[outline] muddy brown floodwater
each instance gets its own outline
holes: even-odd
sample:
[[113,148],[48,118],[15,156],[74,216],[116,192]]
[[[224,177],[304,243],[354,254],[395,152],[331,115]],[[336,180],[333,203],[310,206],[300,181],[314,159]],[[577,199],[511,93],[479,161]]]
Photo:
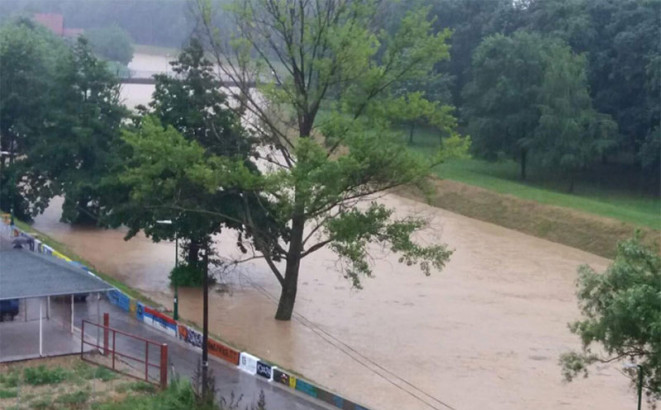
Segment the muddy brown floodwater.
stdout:
[[[363,280],[364,289],[356,292],[341,275],[330,253],[321,252],[303,260],[295,320],[285,324],[274,320],[278,287],[275,279],[261,262],[248,263],[222,277],[227,292],[214,291],[211,296],[210,323],[211,331],[239,347],[301,374],[374,409],[444,409],[446,404],[456,409],[626,409],[634,404],[634,393],[616,364],[595,367],[589,378],[563,383],[557,357],[566,350],[578,347],[578,339],[567,330],[567,323],[578,317],[575,295],[576,268],[585,262],[600,270],[607,266],[607,259],[388,194],[382,200],[402,214],[413,213],[429,217],[430,226],[419,239],[427,242],[442,240],[456,250],[446,269],[427,278],[415,269],[398,264],[395,256],[375,254],[375,277]],[[124,231],[73,228],[58,222],[61,201],[57,201],[33,225],[64,243],[102,270],[170,308],[171,295],[166,276],[174,261],[173,243],[154,243],[142,236],[124,242]],[[201,296],[198,289],[180,290],[180,313],[186,319],[201,322]],[[236,255],[236,250],[221,245],[233,241],[220,237],[220,253]]]

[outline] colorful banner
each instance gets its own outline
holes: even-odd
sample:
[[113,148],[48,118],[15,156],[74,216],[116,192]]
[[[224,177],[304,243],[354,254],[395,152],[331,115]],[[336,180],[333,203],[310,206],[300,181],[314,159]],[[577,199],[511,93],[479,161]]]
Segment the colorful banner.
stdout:
[[117,289],[114,289],[106,293],[109,300],[112,304],[117,306],[126,312],[130,312],[131,304],[131,298]]
[[272,367],[271,365],[263,361],[259,360],[257,361],[256,370],[256,374],[267,379],[267,380],[271,381],[273,380]]
[[136,304],[136,319],[139,321],[143,321],[144,319],[144,306],[142,303],[138,301]]
[[180,340],[184,341],[194,347],[202,349],[203,344],[203,339],[202,334],[193,329],[183,325],[178,325],[178,336]]
[[143,322],[155,328],[172,336],[177,337],[177,324],[174,320],[163,314],[149,307],[145,306],[143,310]]
[[304,393],[312,397],[317,397],[317,387],[311,384],[300,379],[298,379],[297,381],[296,379],[296,384],[295,389]]
[[207,344],[210,354],[217,357],[227,361],[235,365],[239,365],[241,353],[223,344],[212,339],[208,339]]
[[240,357],[239,368],[244,371],[250,374],[255,375],[257,371],[257,363],[260,359],[257,357],[245,352],[241,352]]

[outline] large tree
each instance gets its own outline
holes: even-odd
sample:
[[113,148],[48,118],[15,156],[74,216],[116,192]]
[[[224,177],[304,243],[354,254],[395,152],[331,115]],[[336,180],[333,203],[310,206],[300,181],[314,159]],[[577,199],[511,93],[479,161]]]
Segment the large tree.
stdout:
[[108,27],[90,29],[85,31],[85,36],[89,41],[92,48],[99,57],[126,65],[133,59],[133,49],[132,40],[129,34],[118,25],[106,26]]
[[[623,151],[636,154],[640,158],[651,153],[642,151],[644,142],[661,120],[661,94],[658,87],[659,81],[659,56],[661,52],[661,38],[657,29],[661,23],[661,0],[586,0],[586,8],[592,19],[595,32],[595,43],[589,51],[588,57],[590,61],[590,85],[596,108],[600,111],[611,115],[617,121],[622,138],[619,148]],[[650,169],[658,177],[658,167]],[[656,157],[661,155],[657,150]]]
[[447,31],[433,35],[427,9],[414,8],[403,19],[393,35],[378,29],[373,20],[379,2],[354,0],[290,1],[255,0],[235,2],[232,9],[239,33],[230,40],[212,25],[213,17],[209,2],[199,0],[197,11],[207,44],[223,79],[237,83],[230,91],[236,102],[235,109],[242,113],[245,125],[258,139],[255,162],[264,172],[257,174],[243,164],[210,167],[204,175],[209,191],[236,184],[247,194],[259,194],[263,204],[278,223],[288,228],[286,234],[265,230],[246,207],[241,222],[257,253],[263,256],[282,288],[276,319],[289,320],[293,312],[302,259],[325,247],[335,252],[344,264],[344,273],[358,287],[362,276],[371,274],[369,259],[370,243],[378,243],[399,254],[403,263],[419,265],[426,274],[445,265],[450,253],[443,244],[424,246],[413,241],[412,235],[426,224],[423,220],[409,216],[395,217],[393,211],[377,201],[374,194],[402,184],[421,183],[430,170],[430,161],[405,149],[402,136],[392,131],[391,124],[399,120],[397,110],[392,109],[402,97],[392,95],[401,83],[427,75],[436,63],[448,58]]
[[[483,39],[491,35],[500,34],[509,35],[521,26],[519,3],[508,0],[433,0],[426,3],[431,4],[434,19],[434,26],[436,30],[452,29],[450,60],[441,64],[438,68],[447,68],[448,72],[452,79],[451,90],[454,104],[459,107],[464,104],[461,93],[463,88],[470,79],[471,63],[472,55]],[[401,8],[406,9],[409,2],[399,2]]]
[[[49,189],[64,196],[62,220],[67,222],[84,223],[96,223],[99,210],[99,184],[110,168],[117,160],[114,153],[120,137],[120,125],[128,113],[120,101],[119,82],[109,70],[104,62],[95,57],[86,39],[81,37],[59,61],[55,78],[55,85],[51,94],[52,104],[48,122],[44,128],[44,133],[28,154],[30,169],[28,180],[37,180],[47,176]],[[46,192],[42,197],[48,197]]]
[[638,237],[619,243],[617,253],[612,264],[601,274],[586,265],[579,268],[578,291],[579,306],[583,315],[582,319],[570,324],[570,330],[581,338],[583,346],[582,351],[565,353],[561,358],[564,376],[570,381],[579,374],[587,376],[589,366],[600,363],[629,361],[639,366],[637,371],[628,372],[633,384],[638,384],[638,372],[642,372],[643,384],[651,403],[661,399],[661,257],[658,250],[641,244]]
[[521,178],[525,180],[528,160],[531,155],[540,165],[565,173],[572,191],[575,172],[589,165],[613,142],[617,128],[609,116],[598,113],[592,106],[586,76],[586,62],[583,56],[574,54],[567,44],[562,40],[520,30],[512,36],[495,35],[484,40],[475,53],[473,63],[473,78],[463,91],[466,99],[465,113],[476,152],[487,159],[496,159],[503,154],[518,159],[521,169]]
[[[65,43],[51,34],[47,29],[27,19],[10,20],[0,28],[0,150],[4,154],[0,154],[0,207],[7,212],[12,209],[20,219],[28,220],[46,206],[47,200],[33,195],[28,199],[25,190],[20,188],[24,185],[23,176],[29,167],[26,163],[28,159],[28,152],[40,141],[44,134],[44,127],[53,108],[57,107],[49,97],[55,86],[55,77],[57,60],[68,53]],[[48,182],[42,178],[38,185],[42,187]]]
[[[237,115],[227,108],[227,97],[221,90],[221,83],[213,75],[213,66],[206,57],[199,41],[193,38],[177,59],[171,63],[174,76],[157,75],[155,89],[150,107],[139,107],[135,125],[124,131],[123,141],[128,144],[119,148],[124,162],[103,181],[104,197],[103,222],[112,226],[129,226],[128,239],[141,230],[155,240],[179,238],[185,242],[187,253],[186,263],[189,267],[200,268],[200,251],[208,249],[213,235],[220,232],[224,225],[240,229],[236,221],[242,200],[234,189],[208,191],[188,175],[196,169],[191,152],[200,156],[199,161],[218,156],[244,161],[250,153],[251,141],[243,130]],[[206,209],[205,213],[187,212],[186,209]],[[158,224],[158,220],[173,220],[171,225]],[[176,210],[164,205],[177,204]]]
[[540,35],[519,31],[510,37],[500,34],[488,37],[482,42],[473,55],[473,77],[464,90],[465,103],[463,117],[467,119],[469,132],[473,140],[475,153],[488,159],[497,159],[501,154],[519,160],[521,178],[525,180],[529,153],[532,146],[540,115],[538,103],[547,62],[546,53],[551,44]]
[[593,109],[587,86],[585,57],[572,54],[568,46],[558,43],[549,47],[546,65],[537,104],[541,113],[535,131],[532,143],[532,149],[542,166],[564,174],[569,183],[568,192],[573,192],[576,173],[590,165],[609,147],[614,144],[617,133],[617,124],[607,115],[598,113]]
[[611,157],[641,165],[651,185],[656,184],[658,189],[659,163],[661,151],[656,148],[654,130],[661,120],[661,97],[658,74],[660,70],[661,37],[657,31],[661,21],[661,0],[530,0],[523,10],[524,27],[528,30],[563,39],[578,53],[585,53],[588,63],[588,82],[593,104],[598,111],[612,116],[617,123],[620,138],[610,151]]

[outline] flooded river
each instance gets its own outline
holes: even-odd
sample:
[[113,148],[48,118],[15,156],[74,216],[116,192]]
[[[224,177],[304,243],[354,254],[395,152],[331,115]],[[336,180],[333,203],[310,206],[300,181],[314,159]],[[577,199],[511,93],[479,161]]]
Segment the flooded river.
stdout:
[[[303,261],[295,319],[286,324],[273,320],[279,288],[277,282],[265,265],[257,261],[247,263],[221,277],[229,291],[211,294],[210,331],[231,343],[289,369],[293,369],[320,384],[375,409],[494,409],[513,410],[592,409],[617,410],[632,407],[635,395],[616,365],[596,367],[588,379],[563,383],[557,359],[562,352],[578,346],[578,339],[567,330],[567,323],[578,317],[575,295],[576,268],[585,262],[600,270],[608,265],[607,259],[391,195],[381,199],[402,215],[413,213],[429,218],[431,226],[419,238],[425,242],[443,241],[456,251],[446,269],[427,278],[415,269],[398,264],[396,256],[374,253],[375,278],[364,280],[364,289],[356,292],[341,275],[332,254],[321,250]],[[36,221],[34,227],[65,243],[100,270],[132,286],[167,307],[171,307],[172,294],[166,277],[174,262],[174,243],[153,243],[142,235],[124,242],[124,231],[72,228],[59,222],[61,201],[57,200]],[[180,314],[185,319],[201,322],[201,296],[199,290],[180,289]],[[217,238],[220,255],[236,255],[231,236]],[[125,88],[127,103],[135,102],[143,92]]]

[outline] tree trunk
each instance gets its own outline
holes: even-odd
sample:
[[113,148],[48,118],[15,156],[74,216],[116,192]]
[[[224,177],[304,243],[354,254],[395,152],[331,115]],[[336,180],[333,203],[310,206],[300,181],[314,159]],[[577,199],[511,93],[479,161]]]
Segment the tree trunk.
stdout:
[[415,123],[411,123],[410,127],[409,136],[409,144],[411,145],[413,144],[413,140],[415,125]]
[[527,156],[527,151],[526,149],[522,149],[520,153],[520,174],[521,180],[526,180],[526,168],[527,162],[526,164]]
[[574,191],[575,181],[575,177],[573,172],[571,172],[569,176],[570,182],[568,190],[568,193],[572,194]]
[[301,258],[304,226],[306,222],[302,212],[296,212],[296,214],[292,219],[292,224],[291,239],[287,257],[284,281],[275,318],[276,320],[289,321],[293,313],[297,290],[297,285]]
[[291,320],[295,303],[297,290],[298,268],[290,275],[288,266],[284,285],[283,285],[275,317],[276,320],[287,321]]
[[197,266],[199,261],[199,252],[201,248],[201,244],[199,241],[191,239],[188,247],[187,262],[189,266]]

